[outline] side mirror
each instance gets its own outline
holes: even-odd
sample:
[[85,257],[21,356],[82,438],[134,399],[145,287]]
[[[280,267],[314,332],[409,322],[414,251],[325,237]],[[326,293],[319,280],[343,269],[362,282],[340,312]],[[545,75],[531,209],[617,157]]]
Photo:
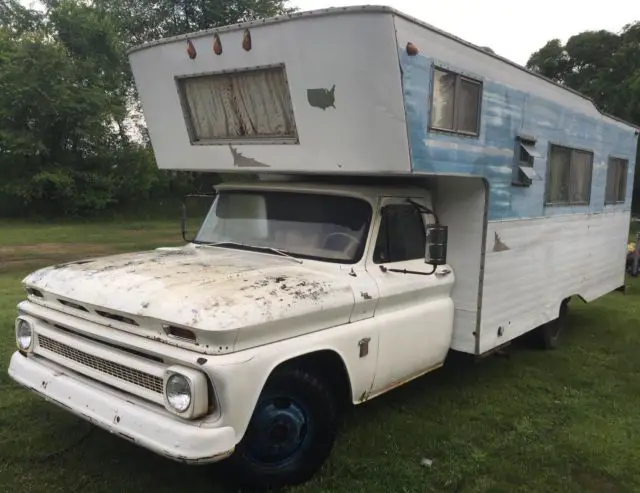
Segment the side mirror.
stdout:
[[435,224],[430,224],[426,226],[426,237],[425,262],[434,266],[438,266],[446,264],[447,255],[448,233],[448,227],[443,225]]
[[[181,207],[181,231],[182,237],[185,242],[192,242],[195,238],[197,233],[208,213],[215,198],[215,195],[194,195],[187,195]],[[190,202],[194,202],[192,201],[197,200],[195,204],[188,206],[186,205]],[[190,223],[196,223],[195,227],[189,227]],[[190,230],[194,230],[194,233],[190,233]]]

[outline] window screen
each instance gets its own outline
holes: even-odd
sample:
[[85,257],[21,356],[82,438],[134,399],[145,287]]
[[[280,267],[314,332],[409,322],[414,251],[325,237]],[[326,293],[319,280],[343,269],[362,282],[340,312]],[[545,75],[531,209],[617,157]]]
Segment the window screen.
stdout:
[[178,80],[185,116],[193,143],[210,143],[259,139],[296,139],[296,133],[292,105],[283,67],[270,67],[268,68],[184,78]]
[[431,128],[438,130],[442,130],[473,135],[478,135],[479,131],[482,83],[453,72],[435,68],[434,71],[431,116]]
[[546,192],[546,205],[588,205],[590,201],[591,184],[592,180],[593,153],[560,146],[552,145],[549,152]]
[[382,214],[380,228],[374,252],[374,263],[385,263],[398,262],[417,259],[424,259],[425,254],[426,240],[424,225],[421,213],[412,205],[397,204],[384,207]]
[[626,160],[613,157],[609,159],[607,171],[607,178],[605,200],[606,204],[624,203],[626,198],[626,189],[627,179],[628,161]]

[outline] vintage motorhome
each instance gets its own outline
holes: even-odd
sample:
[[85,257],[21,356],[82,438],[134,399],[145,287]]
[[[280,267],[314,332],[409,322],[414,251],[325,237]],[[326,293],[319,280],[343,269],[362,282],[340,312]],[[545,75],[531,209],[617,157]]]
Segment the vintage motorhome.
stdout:
[[143,447],[185,463],[208,463],[228,458],[242,482],[257,485],[295,483],[309,478],[330,454],[340,411],[348,404],[359,404],[441,366],[451,350],[482,356],[526,333],[537,334],[544,347],[555,347],[571,297],[590,301],[623,286],[638,129],[602,112],[588,99],[487,51],[386,7],[362,7],[316,11],[226,27],[150,43],[132,50],[129,56],[159,168],[213,172],[256,179],[229,180],[217,189],[215,200],[199,231],[184,247],[82,260],[39,270],[24,279],[28,299],[20,303],[16,329],[18,347],[8,370],[13,379],[72,412]]

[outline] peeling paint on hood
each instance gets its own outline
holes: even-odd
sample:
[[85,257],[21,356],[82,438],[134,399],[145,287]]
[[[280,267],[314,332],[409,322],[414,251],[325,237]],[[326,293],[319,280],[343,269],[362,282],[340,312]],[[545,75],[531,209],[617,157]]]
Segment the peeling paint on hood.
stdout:
[[148,319],[194,328],[199,331],[225,333],[224,340],[235,340],[233,350],[244,349],[348,322],[354,305],[354,295],[348,277],[334,266],[314,268],[314,262],[296,263],[289,259],[272,255],[222,248],[190,245],[182,248],[118,255],[69,263],[38,270],[24,279],[26,285],[69,300]]

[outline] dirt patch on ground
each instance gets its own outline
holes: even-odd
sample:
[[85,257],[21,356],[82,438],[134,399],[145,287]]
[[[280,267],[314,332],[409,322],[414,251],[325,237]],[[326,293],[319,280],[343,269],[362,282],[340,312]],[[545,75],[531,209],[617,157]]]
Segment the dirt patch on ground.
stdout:
[[607,473],[603,471],[579,468],[579,469],[572,469],[572,476],[575,482],[576,482],[582,487],[584,492],[603,493],[628,493],[630,490],[621,485],[618,480]]

